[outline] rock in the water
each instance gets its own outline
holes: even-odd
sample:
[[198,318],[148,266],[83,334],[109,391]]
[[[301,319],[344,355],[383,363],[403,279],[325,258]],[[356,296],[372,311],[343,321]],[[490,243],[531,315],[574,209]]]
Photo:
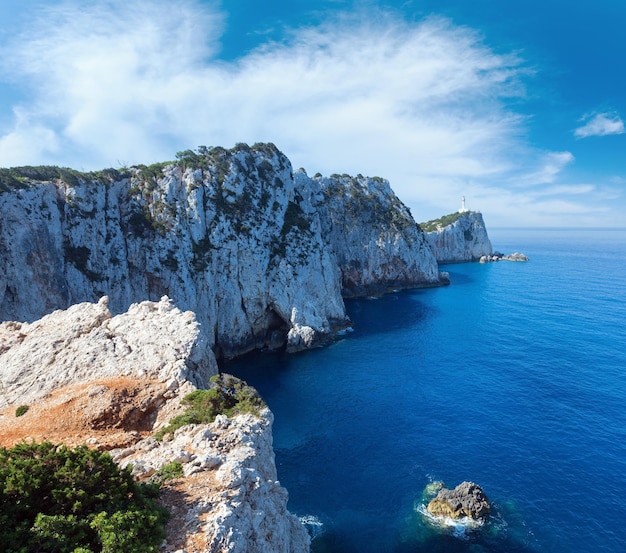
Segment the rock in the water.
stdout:
[[480,263],[498,262],[502,260],[520,262],[524,262],[528,261],[528,257],[525,254],[517,252],[507,255],[505,255],[499,252],[495,252],[490,255],[485,255],[480,258]]
[[452,490],[446,488],[442,488],[434,499],[428,504],[427,508],[430,513],[435,516],[456,519],[467,517],[476,520],[486,518],[490,513],[490,507],[488,499],[481,488],[475,483],[465,481]]

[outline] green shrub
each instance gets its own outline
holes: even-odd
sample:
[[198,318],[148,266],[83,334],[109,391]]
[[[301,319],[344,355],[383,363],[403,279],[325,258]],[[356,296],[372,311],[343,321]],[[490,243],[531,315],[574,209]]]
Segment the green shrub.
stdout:
[[419,226],[424,232],[432,232],[450,225],[457,221],[462,215],[462,213],[456,212],[451,214],[445,215],[438,219],[431,220],[426,222],[420,223]]
[[29,406],[25,405],[20,405],[22,406],[17,407],[15,414],[16,417],[20,417],[24,415],[29,409]]
[[163,466],[151,477],[151,481],[161,484],[167,481],[182,477],[184,473],[183,472],[183,466],[181,462],[174,461]]
[[184,413],[173,418],[168,425],[157,432],[154,437],[160,441],[166,435],[174,432],[178,429],[189,424],[207,424],[213,422],[217,414],[224,414],[229,417],[237,414],[248,413],[258,415],[265,404],[255,389],[249,386],[243,381],[230,375],[222,374],[211,378],[212,389],[204,390],[196,390],[184,397],[181,403],[187,407]]
[[0,551],[7,553],[145,553],[156,552],[165,536],[164,526],[168,517],[167,511],[157,504],[158,486],[151,484],[139,484],[132,477],[130,468],[120,469],[108,454],[91,450],[84,445],[73,449],[45,441],[44,443],[21,443],[10,449],[0,448]]

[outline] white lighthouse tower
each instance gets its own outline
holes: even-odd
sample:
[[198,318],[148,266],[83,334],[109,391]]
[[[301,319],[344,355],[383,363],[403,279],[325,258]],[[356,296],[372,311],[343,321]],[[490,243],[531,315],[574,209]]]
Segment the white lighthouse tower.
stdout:
[[462,199],[462,204],[460,210],[459,208],[459,213],[464,213],[470,211],[466,208],[465,203],[465,196],[463,196]]

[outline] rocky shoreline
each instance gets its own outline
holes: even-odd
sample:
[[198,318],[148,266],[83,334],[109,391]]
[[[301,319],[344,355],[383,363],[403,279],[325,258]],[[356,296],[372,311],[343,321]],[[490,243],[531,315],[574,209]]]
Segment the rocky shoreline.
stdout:
[[[272,413],[265,407],[257,414],[218,415],[212,423],[187,425],[160,441],[153,434],[182,412],[181,399],[198,388],[211,388],[210,378],[218,372],[211,352],[206,350],[195,315],[176,308],[166,296],[159,302],[144,302],[131,306],[127,313],[112,316],[106,297],[96,304],[80,303],[64,311],[57,311],[31,324],[10,322],[0,323],[0,446],[10,447],[24,440],[64,442],[69,445],[85,444],[110,453],[121,466],[133,465],[133,474],[140,480],[149,479],[173,462],[181,466],[181,476],[164,484],[160,499],[172,514],[162,551],[168,553],[229,551],[233,553],[306,553],[311,542],[306,528],[287,509],[288,493],[277,480],[272,441]],[[16,405],[28,407],[18,418]]]

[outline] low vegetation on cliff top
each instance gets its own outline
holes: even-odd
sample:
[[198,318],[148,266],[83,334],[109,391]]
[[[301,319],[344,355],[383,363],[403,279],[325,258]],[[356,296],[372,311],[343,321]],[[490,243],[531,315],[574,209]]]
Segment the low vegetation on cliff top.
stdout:
[[419,223],[420,228],[425,232],[432,232],[450,225],[457,221],[461,217],[462,213],[456,212],[440,217],[440,218],[421,223]]
[[265,403],[254,388],[250,387],[243,381],[227,374],[221,374],[211,378],[212,388],[207,390],[196,390],[184,397],[181,403],[186,406],[185,412],[173,418],[168,425],[156,432],[155,438],[161,440],[168,434],[173,434],[177,429],[190,424],[207,424],[213,422],[218,414],[223,414],[229,417],[238,414],[250,413],[258,416]]
[[121,470],[107,453],[95,451],[83,446],[72,449],[65,446],[46,443],[21,443],[10,449],[0,448],[0,550],[4,553],[156,553],[165,536],[164,528],[168,518],[168,512],[157,503],[158,485],[137,483],[131,475],[131,468]]

